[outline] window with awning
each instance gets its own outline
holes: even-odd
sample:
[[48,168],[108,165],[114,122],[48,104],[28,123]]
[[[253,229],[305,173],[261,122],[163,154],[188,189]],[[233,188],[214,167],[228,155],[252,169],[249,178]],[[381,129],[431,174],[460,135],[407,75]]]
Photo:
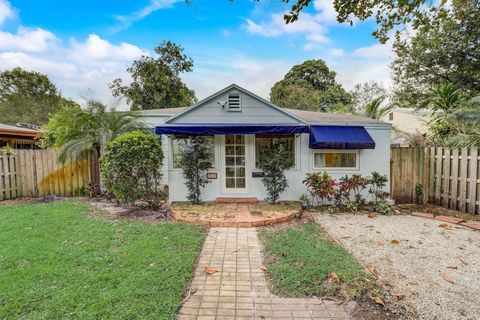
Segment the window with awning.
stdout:
[[309,147],[312,149],[375,149],[375,142],[366,129],[362,126],[330,126],[312,125],[310,128],[310,132]]

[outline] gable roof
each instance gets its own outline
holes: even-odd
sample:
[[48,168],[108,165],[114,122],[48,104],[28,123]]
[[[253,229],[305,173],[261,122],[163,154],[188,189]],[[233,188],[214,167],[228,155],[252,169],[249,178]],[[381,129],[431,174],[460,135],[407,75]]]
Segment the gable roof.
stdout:
[[198,108],[202,105],[211,100],[227,92],[232,89],[235,89],[244,93],[262,102],[268,106],[302,123],[306,123],[304,120],[273,104],[269,101],[241,87],[236,84],[231,84],[223,89],[203,99],[194,105],[183,110],[176,114],[165,122],[168,123]]

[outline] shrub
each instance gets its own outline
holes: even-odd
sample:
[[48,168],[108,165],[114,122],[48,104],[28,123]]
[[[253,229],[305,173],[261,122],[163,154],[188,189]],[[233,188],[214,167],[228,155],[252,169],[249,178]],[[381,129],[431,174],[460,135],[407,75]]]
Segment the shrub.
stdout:
[[335,189],[334,189],[336,182],[326,171],[322,173],[318,172],[312,173],[308,173],[304,181],[303,182],[307,187],[316,200],[316,206],[325,205],[327,200],[331,200],[335,194]]
[[206,139],[202,136],[191,136],[186,139],[180,149],[180,166],[182,169],[185,182],[188,192],[187,198],[194,204],[199,204],[201,201],[201,190],[209,181],[206,177],[207,170],[211,167],[211,163],[209,161],[211,158],[211,150],[208,146]]
[[278,200],[280,195],[288,186],[288,182],[283,172],[294,165],[294,157],[288,150],[285,141],[278,140],[273,143],[271,151],[267,156],[262,157],[260,164],[260,168],[263,172],[262,181],[266,189],[268,195],[267,202],[275,204]]
[[373,197],[372,203],[375,211],[381,214],[388,214],[390,211],[390,207],[387,200],[389,193],[383,191],[383,188],[387,185],[388,179],[386,175],[382,175],[378,172],[374,171],[369,179],[370,189],[369,187],[369,192]]
[[142,201],[152,208],[158,208],[162,200],[166,199],[166,195],[163,191],[161,184],[162,175],[161,170],[163,158],[163,153],[160,145],[155,135],[138,131],[133,131],[122,135],[110,142],[105,147],[105,152],[101,159],[102,178],[108,192],[112,194],[122,203],[130,204],[138,201]]

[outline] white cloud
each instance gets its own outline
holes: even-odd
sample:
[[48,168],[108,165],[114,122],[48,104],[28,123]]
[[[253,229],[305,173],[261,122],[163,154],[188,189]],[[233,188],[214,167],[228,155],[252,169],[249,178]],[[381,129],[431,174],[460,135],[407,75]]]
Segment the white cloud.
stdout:
[[14,9],[11,5],[9,1],[4,0],[0,0],[0,25],[5,21],[8,19],[11,19],[16,17],[16,13]]
[[77,42],[74,38],[72,41],[71,47],[72,58],[80,60],[86,59],[89,60],[91,59],[98,60],[106,59],[116,61],[129,61],[142,55],[146,55],[149,53],[134,45],[123,42],[118,45],[114,45],[95,34],[90,34],[85,42]]
[[226,29],[222,29],[221,32],[224,37],[229,37],[231,36],[231,32],[230,31]]
[[175,4],[185,0],[150,0],[148,5],[128,15],[116,15],[115,18],[118,23],[113,29],[114,32],[117,32],[126,29],[131,26],[134,22],[139,21],[145,18],[154,12],[161,9],[172,8]]
[[40,28],[32,29],[23,27],[19,27],[16,34],[0,31],[0,50],[18,50],[32,52],[39,52],[46,51],[57,39],[54,34],[46,30]]
[[314,8],[320,12],[316,15],[319,22],[325,24],[336,24],[337,22],[337,13],[334,7],[333,2],[332,0],[315,0],[314,3]]
[[250,19],[246,19],[246,30],[252,34],[260,35],[266,37],[276,37],[284,35],[304,35],[307,41],[303,48],[306,50],[310,50],[321,44],[326,44],[330,43],[330,38],[326,35],[327,29],[319,23],[317,15],[312,15],[304,12],[301,19],[293,23],[286,24],[283,17],[283,14],[271,14],[269,20],[265,22],[256,23]]
[[362,47],[358,48],[353,51],[353,56],[366,58],[383,57],[388,57],[392,56],[392,46],[390,41],[385,44],[375,44],[370,46]]
[[335,48],[331,48],[329,51],[330,54],[334,57],[341,57],[345,56],[346,53],[345,52],[343,49]]

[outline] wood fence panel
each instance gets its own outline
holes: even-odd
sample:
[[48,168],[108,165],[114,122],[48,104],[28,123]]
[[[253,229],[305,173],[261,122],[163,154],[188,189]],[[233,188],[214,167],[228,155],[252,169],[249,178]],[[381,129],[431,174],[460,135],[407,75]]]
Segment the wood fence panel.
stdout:
[[22,196],[29,197],[34,197],[50,195],[67,196],[82,196],[87,189],[89,182],[100,179],[97,177],[98,169],[93,167],[99,163],[93,161],[95,158],[90,155],[82,158],[73,158],[65,163],[58,162],[58,152],[51,150],[36,150],[20,149],[14,151],[13,155],[0,154],[0,200],[10,199]]
[[[439,147],[433,148],[404,148],[396,147],[391,149],[391,194],[398,204],[407,203],[431,202],[453,210],[457,210],[474,214],[480,214],[480,174],[479,153],[477,148],[448,149]],[[423,197],[417,197],[415,190],[417,183],[422,183],[424,193]]]

